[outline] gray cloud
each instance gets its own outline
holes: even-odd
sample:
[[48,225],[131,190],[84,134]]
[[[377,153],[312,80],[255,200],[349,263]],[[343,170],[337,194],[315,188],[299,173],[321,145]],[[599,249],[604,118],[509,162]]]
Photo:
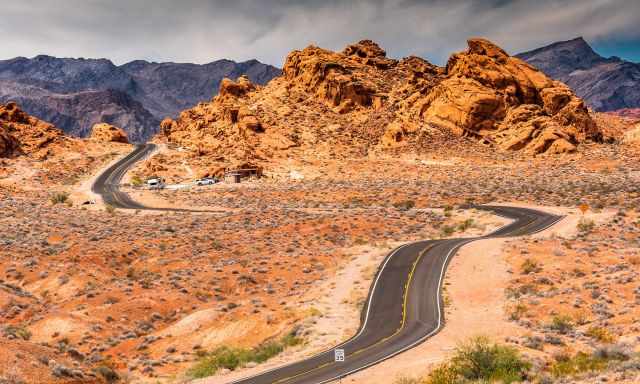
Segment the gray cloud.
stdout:
[[482,1],[442,0],[300,1],[266,0],[207,1],[203,0],[130,0],[126,1],[88,0],[44,1],[22,0],[3,5],[3,18],[0,24],[3,58],[41,54],[70,57],[106,57],[120,63],[140,58],[159,61],[206,62],[222,58],[241,60],[256,58],[264,62],[281,66],[288,51],[313,44],[332,49],[342,49],[346,44],[368,37],[378,42],[394,57],[417,55],[442,64],[452,52],[463,49],[469,36],[485,36],[513,53],[535,48],[548,43],[581,35],[591,41],[618,39],[640,39],[640,2],[636,0],[494,0]]

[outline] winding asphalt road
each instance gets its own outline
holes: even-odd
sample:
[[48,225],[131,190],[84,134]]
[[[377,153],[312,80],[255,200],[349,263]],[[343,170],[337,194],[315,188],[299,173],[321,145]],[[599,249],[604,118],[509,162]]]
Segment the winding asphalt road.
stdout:
[[[419,241],[401,246],[390,253],[381,265],[370,289],[369,295],[361,316],[361,325],[357,334],[345,342],[335,347],[345,349],[346,362],[334,362],[333,348],[306,359],[250,377],[232,382],[235,384],[311,384],[328,383],[381,362],[420,344],[441,330],[444,324],[444,304],[440,294],[445,271],[453,255],[465,244],[482,239],[531,235],[550,227],[559,221],[562,217],[531,209],[515,207],[481,205],[472,208],[490,211],[495,214],[511,219],[511,223],[486,236],[478,237]],[[140,146],[130,154],[109,168],[95,180],[92,190],[101,195],[105,202],[119,208],[130,209],[179,210],[147,207],[134,201],[118,189],[118,185],[127,170],[156,148],[151,144]]]

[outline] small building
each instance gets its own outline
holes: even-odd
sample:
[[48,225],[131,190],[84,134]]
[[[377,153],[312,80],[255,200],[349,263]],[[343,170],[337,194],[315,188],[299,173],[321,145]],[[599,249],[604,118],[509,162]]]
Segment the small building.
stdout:
[[244,168],[230,169],[226,169],[224,177],[225,178],[225,182],[230,183],[241,183],[242,179],[251,178],[260,178],[262,175],[262,169],[258,167],[242,167]]

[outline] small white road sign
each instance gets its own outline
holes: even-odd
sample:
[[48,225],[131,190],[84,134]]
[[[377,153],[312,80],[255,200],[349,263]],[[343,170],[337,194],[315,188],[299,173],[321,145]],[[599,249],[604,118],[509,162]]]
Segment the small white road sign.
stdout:
[[345,353],[344,349],[335,349],[334,352],[335,358],[335,362],[344,362],[345,360]]

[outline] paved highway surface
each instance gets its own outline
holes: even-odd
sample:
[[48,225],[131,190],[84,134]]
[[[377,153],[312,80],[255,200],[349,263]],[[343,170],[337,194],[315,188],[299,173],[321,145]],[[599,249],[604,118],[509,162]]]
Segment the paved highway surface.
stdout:
[[[423,342],[438,332],[444,326],[444,307],[440,293],[445,270],[453,255],[465,244],[479,239],[530,235],[541,231],[560,221],[562,217],[531,209],[500,206],[473,206],[513,220],[511,223],[488,235],[480,237],[419,241],[401,246],[389,254],[381,265],[370,290],[361,318],[361,326],[354,337],[335,347],[345,349],[346,362],[334,362],[333,348],[306,359],[253,376],[232,382],[235,384],[309,384],[328,383],[386,360]],[[98,177],[92,189],[103,197],[105,202],[119,208],[166,210],[143,206],[118,189],[118,185],[127,170],[155,149],[153,144],[140,146],[130,154],[109,168]]]

